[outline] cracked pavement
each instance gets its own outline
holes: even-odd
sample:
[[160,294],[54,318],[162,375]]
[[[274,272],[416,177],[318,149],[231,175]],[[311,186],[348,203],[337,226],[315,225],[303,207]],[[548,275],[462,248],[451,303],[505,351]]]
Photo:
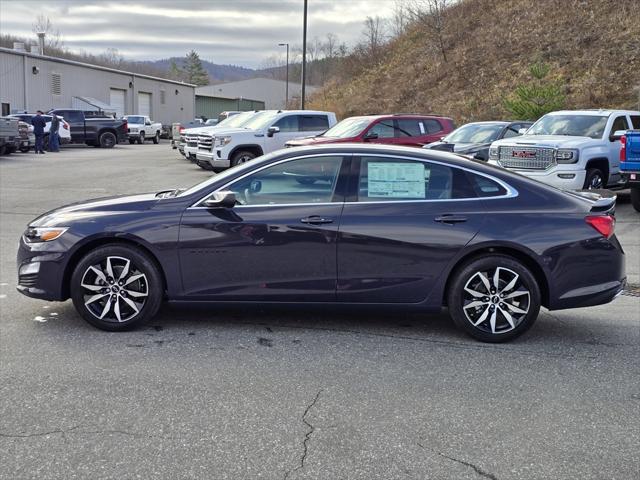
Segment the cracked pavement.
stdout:
[[[135,332],[107,333],[93,329],[76,314],[70,302],[46,304],[16,293],[15,255],[18,238],[29,220],[52,207],[91,197],[185,186],[207,178],[209,174],[181,159],[165,144],[123,146],[113,150],[70,148],[59,154],[0,157],[0,479],[9,479],[403,479],[635,479],[640,465],[640,297],[622,296],[610,305],[541,314],[537,324],[519,340],[503,345],[481,344],[456,331],[445,314],[425,317],[414,313],[370,311],[245,309],[187,310],[164,307],[155,322]],[[636,284],[640,267],[640,216],[632,210],[625,193],[618,207],[618,232],[628,256],[627,270]]]

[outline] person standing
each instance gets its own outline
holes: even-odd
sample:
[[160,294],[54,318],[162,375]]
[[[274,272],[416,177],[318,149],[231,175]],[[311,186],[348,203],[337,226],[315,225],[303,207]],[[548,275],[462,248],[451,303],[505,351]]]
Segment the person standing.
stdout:
[[49,134],[49,148],[48,148],[50,152],[59,152],[59,133],[60,119],[54,112],[51,117],[51,122]]
[[33,118],[32,117],[31,123],[34,127],[35,143],[35,153],[44,154],[44,130],[46,125],[46,121],[43,117],[43,111],[38,110]]

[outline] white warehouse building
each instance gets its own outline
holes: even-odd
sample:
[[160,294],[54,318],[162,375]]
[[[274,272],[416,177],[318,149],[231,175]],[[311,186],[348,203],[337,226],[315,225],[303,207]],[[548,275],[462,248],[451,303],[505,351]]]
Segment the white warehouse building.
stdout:
[[149,115],[156,121],[166,124],[193,120],[195,113],[195,85],[63,59],[39,55],[21,50],[0,48],[0,101],[3,115],[22,111],[33,112],[39,109],[45,111],[55,108],[76,108],[84,110],[99,110],[114,114],[119,117],[130,114]]

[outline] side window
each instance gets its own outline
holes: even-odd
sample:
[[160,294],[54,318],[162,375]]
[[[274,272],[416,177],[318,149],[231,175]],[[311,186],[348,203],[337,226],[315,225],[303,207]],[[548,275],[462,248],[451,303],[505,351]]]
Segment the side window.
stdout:
[[507,194],[506,189],[501,185],[493,180],[483,176],[467,172],[467,176],[474,190],[477,197],[485,198],[490,197],[502,196]]
[[424,125],[421,121],[410,119],[397,119],[397,137],[415,137],[427,134],[426,133],[426,129]]
[[477,198],[476,194],[466,175],[464,170],[428,162],[380,157],[362,157],[360,169],[358,199],[360,201],[428,200],[440,200],[470,198]]
[[329,128],[329,124],[328,119],[326,115],[305,115],[300,117],[300,131],[324,131]]
[[327,203],[332,201],[343,157],[335,156],[326,156],[291,160],[263,169],[237,181],[226,189],[232,191],[241,205],[270,205],[311,203]]
[[390,120],[382,120],[376,123],[367,133],[370,134],[377,134],[378,138],[393,138],[395,134],[395,128],[394,130],[393,120],[389,119]]
[[630,118],[631,118],[632,126],[633,129],[640,129],[640,115],[631,115]]
[[431,134],[439,132],[443,130],[443,128],[441,124],[437,120],[431,119],[425,119],[423,122],[428,134]]
[[512,124],[507,126],[502,137],[503,138],[507,138],[514,137],[520,135],[519,132],[518,134],[520,128],[522,128],[520,124]]
[[62,116],[68,121],[74,123],[82,123],[84,120],[83,116],[81,112],[73,111],[64,111],[58,113],[58,116]]
[[611,128],[611,134],[619,130],[627,130],[629,129],[627,121],[626,116],[618,116],[614,121]]
[[273,126],[279,127],[281,132],[295,132],[299,131],[298,124],[299,115],[288,115],[278,120]]

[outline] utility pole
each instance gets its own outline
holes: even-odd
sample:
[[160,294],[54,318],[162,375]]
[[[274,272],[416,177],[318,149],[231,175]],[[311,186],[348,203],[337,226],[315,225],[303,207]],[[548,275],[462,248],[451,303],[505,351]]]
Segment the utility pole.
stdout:
[[301,109],[304,110],[305,108],[305,95],[306,73],[306,67],[307,33],[307,20],[308,0],[304,0],[303,27],[303,42],[301,78]]
[[288,106],[289,90],[289,43],[281,43],[277,45],[280,46],[286,46],[286,77],[285,98],[285,104],[284,106],[285,110]]

